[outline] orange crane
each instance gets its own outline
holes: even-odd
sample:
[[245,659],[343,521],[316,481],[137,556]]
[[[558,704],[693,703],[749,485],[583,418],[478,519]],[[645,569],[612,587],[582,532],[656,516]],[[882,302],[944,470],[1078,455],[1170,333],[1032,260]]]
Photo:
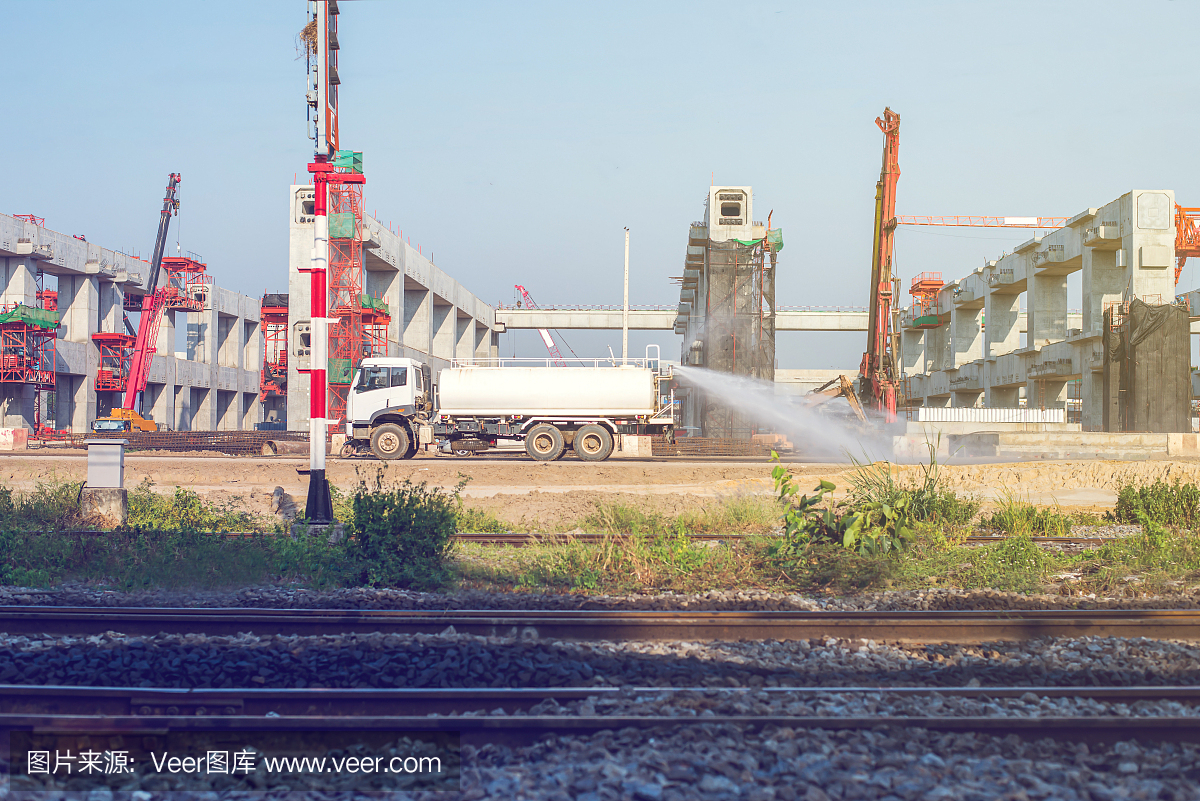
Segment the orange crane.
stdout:
[[900,115],[885,107],[884,115],[875,121],[884,135],[883,160],[880,179],[877,184],[872,256],[871,291],[867,349],[860,364],[860,392],[868,408],[882,414],[885,422],[895,422],[897,399],[897,373],[891,345],[891,324],[893,293],[893,256],[896,191],[899,176],[898,155]]
[[1176,233],[1175,252],[1176,258],[1175,283],[1178,284],[1184,265],[1189,257],[1200,257],[1200,208],[1192,207],[1181,207],[1176,204]]

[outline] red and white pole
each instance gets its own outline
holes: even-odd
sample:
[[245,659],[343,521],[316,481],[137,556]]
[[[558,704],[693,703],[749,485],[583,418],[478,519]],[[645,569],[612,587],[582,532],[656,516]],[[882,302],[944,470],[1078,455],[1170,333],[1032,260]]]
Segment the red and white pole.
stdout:
[[330,490],[325,473],[328,345],[327,293],[328,241],[329,229],[327,211],[328,192],[327,175],[334,167],[319,153],[308,167],[314,181],[314,238],[310,269],[310,469],[306,516],[309,521],[316,524],[329,524],[333,519]]

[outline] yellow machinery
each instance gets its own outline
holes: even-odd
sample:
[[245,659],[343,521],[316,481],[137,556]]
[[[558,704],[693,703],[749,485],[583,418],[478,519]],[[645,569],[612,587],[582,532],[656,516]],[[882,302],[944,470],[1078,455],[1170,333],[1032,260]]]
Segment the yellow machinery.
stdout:
[[93,432],[100,433],[125,432],[155,432],[159,430],[157,424],[151,420],[147,420],[134,410],[123,408],[114,408],[107,417],[99,418],[93,421],[92,426]]

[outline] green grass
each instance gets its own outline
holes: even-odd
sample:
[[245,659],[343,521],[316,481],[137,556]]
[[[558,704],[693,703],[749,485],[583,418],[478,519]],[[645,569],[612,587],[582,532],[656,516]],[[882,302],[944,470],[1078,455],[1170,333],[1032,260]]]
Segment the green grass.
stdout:
[[598,503],[596,512],[579,521],[577,526],[589,532],[657,536],[680,536],[692,534],[737,534],[748,535],[773,533],[779,527],[779,509],[774,499],[766,496],[752,496],[748,495],[722,499],[698,510],[685,512],[676,516],[644,511],[624,503]]
[[1021,500],[1011,493],[1006,491],[1000,496],[996,511],[980,520],[980,526],[985,529],[1002,532],[1012,537],[1053,536],[1063,537],[1071,535],[1072,517],[1063,513],[1057,508],[1039,508],[1028,502]]
[[220,533],[225,532],[262,532],[276,527],[275,521],[259,518],[237,507],[239,502],[217,503],[203,499],[194,491],[177,487],[169,497],[155,492],[151,481],[146,479],[128,494],[128,513],[126,528],[162,531]]

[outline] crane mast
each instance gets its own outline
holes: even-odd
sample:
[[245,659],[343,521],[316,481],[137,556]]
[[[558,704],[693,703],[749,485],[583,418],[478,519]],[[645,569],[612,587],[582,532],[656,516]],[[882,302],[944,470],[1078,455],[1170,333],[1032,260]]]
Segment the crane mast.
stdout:
[[877,183],[872,253],[870,312],[867,349],[860,364],[861,392],[867,407],[883,414],[885,422],[895,422],[897,377],[891,346],[891,324],[893,293],[893,268],[892,261],[895,224],[896,189],[900,172],[898,164],[899,130],[900,116],[889,108],[885,108],[884,114],[875,121],[884,135],[883,159],[880,179]]
[[145,388],[149,372],[149,367],[157,348],[157,336],[165,299],[158,286],[166,240],[172,213],[178,214],[179,202],[175,196],[177,187],[181,180],[180,174],[171,173],[168,180],[148,279],[145,285],[147,291],[143,297],[140,317],[130,369],[130,379],[127,385],[124,400],[124,408],[138,411],[138,400]]

